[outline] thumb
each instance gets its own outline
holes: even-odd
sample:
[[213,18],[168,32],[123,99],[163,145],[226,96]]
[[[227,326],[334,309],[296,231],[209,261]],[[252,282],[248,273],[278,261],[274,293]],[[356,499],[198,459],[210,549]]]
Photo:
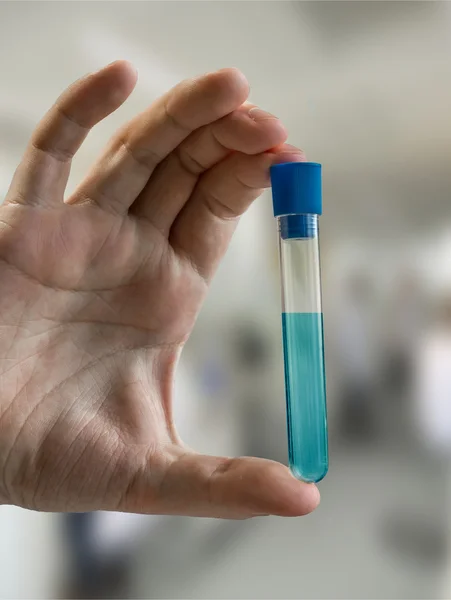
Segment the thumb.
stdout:
[[133,494],[135,498],[128,498],[134,506],[132,510],[146,513],[241,519],[262,515],[299,516],[312,512],[320,502],[319,492],[315,485],[298,481],[291,474],[288,468],[278,462],[255,458],[224,458],[202,455],[190,451],[181,453],[172,461],[159,483],[157,492],[149,474],[148,486],[142,479],[138,494]]

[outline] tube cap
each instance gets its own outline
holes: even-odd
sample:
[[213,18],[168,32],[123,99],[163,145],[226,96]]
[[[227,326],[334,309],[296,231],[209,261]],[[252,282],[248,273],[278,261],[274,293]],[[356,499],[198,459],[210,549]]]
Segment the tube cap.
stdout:
[[273,165],[270,170],[272,190],[274,215],[276,217],[293,214],[322,214],[322,195],[321,164],[310,162],[292,162]]

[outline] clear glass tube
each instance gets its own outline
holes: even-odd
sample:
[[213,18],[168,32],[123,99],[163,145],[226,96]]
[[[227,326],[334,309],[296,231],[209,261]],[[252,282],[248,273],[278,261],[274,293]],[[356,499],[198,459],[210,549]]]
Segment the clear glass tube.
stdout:
[[328,447],[323,322],[321,303],[321,291],[318,228],[318,217],[315,213],[306,215],[287,215],[278,217],[282,292],[282,319],[289,456],[290,468],[295,477],[308,482],[318,482],[326,475],[328,468]]

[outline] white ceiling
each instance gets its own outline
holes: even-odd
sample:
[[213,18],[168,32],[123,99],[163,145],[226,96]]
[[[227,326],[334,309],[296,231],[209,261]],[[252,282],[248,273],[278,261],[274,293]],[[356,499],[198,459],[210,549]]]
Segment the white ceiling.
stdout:
[[180,78],[224,66],[239,66],[252,84],[251,100],[283,118],[291,133],[291,141],[303,147],[311,159],[321,161],[325,167],[326,213],[323,224],[331,229],[348,227],[350,215],[359,220],[361,232],[372,233],[375,223],[392,223],[394,232],[397,227],[428,227],[451,212],[449,199],[451,147],[451,71],[450,4],[435,2],[182,2],[6,2],[0,3],[0,68],[2,75],[0,98],[0,193],[17,161],[34,123],[64,87],[79,76],[117,58],[130,58],[140,70],[138,89],[122,109],[99,126],[89,138],[75,164],[74,181],[80,177],[115,125],[132,116]]

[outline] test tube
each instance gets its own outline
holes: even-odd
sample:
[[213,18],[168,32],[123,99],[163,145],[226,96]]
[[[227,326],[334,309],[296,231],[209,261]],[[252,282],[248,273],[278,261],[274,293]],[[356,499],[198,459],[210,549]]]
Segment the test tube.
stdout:
[[322,311],[318,227],[318,215],[322,214],[321,164],[308,162],[295,162],[275,165],[271,168],[271,178],[274,214],[278,222],[282,297],[282,323],[286,400],[289,463],[291,471],[295,477],[307,482],[318,482],[326,475],[328,468],[328,446],[323,323]]

